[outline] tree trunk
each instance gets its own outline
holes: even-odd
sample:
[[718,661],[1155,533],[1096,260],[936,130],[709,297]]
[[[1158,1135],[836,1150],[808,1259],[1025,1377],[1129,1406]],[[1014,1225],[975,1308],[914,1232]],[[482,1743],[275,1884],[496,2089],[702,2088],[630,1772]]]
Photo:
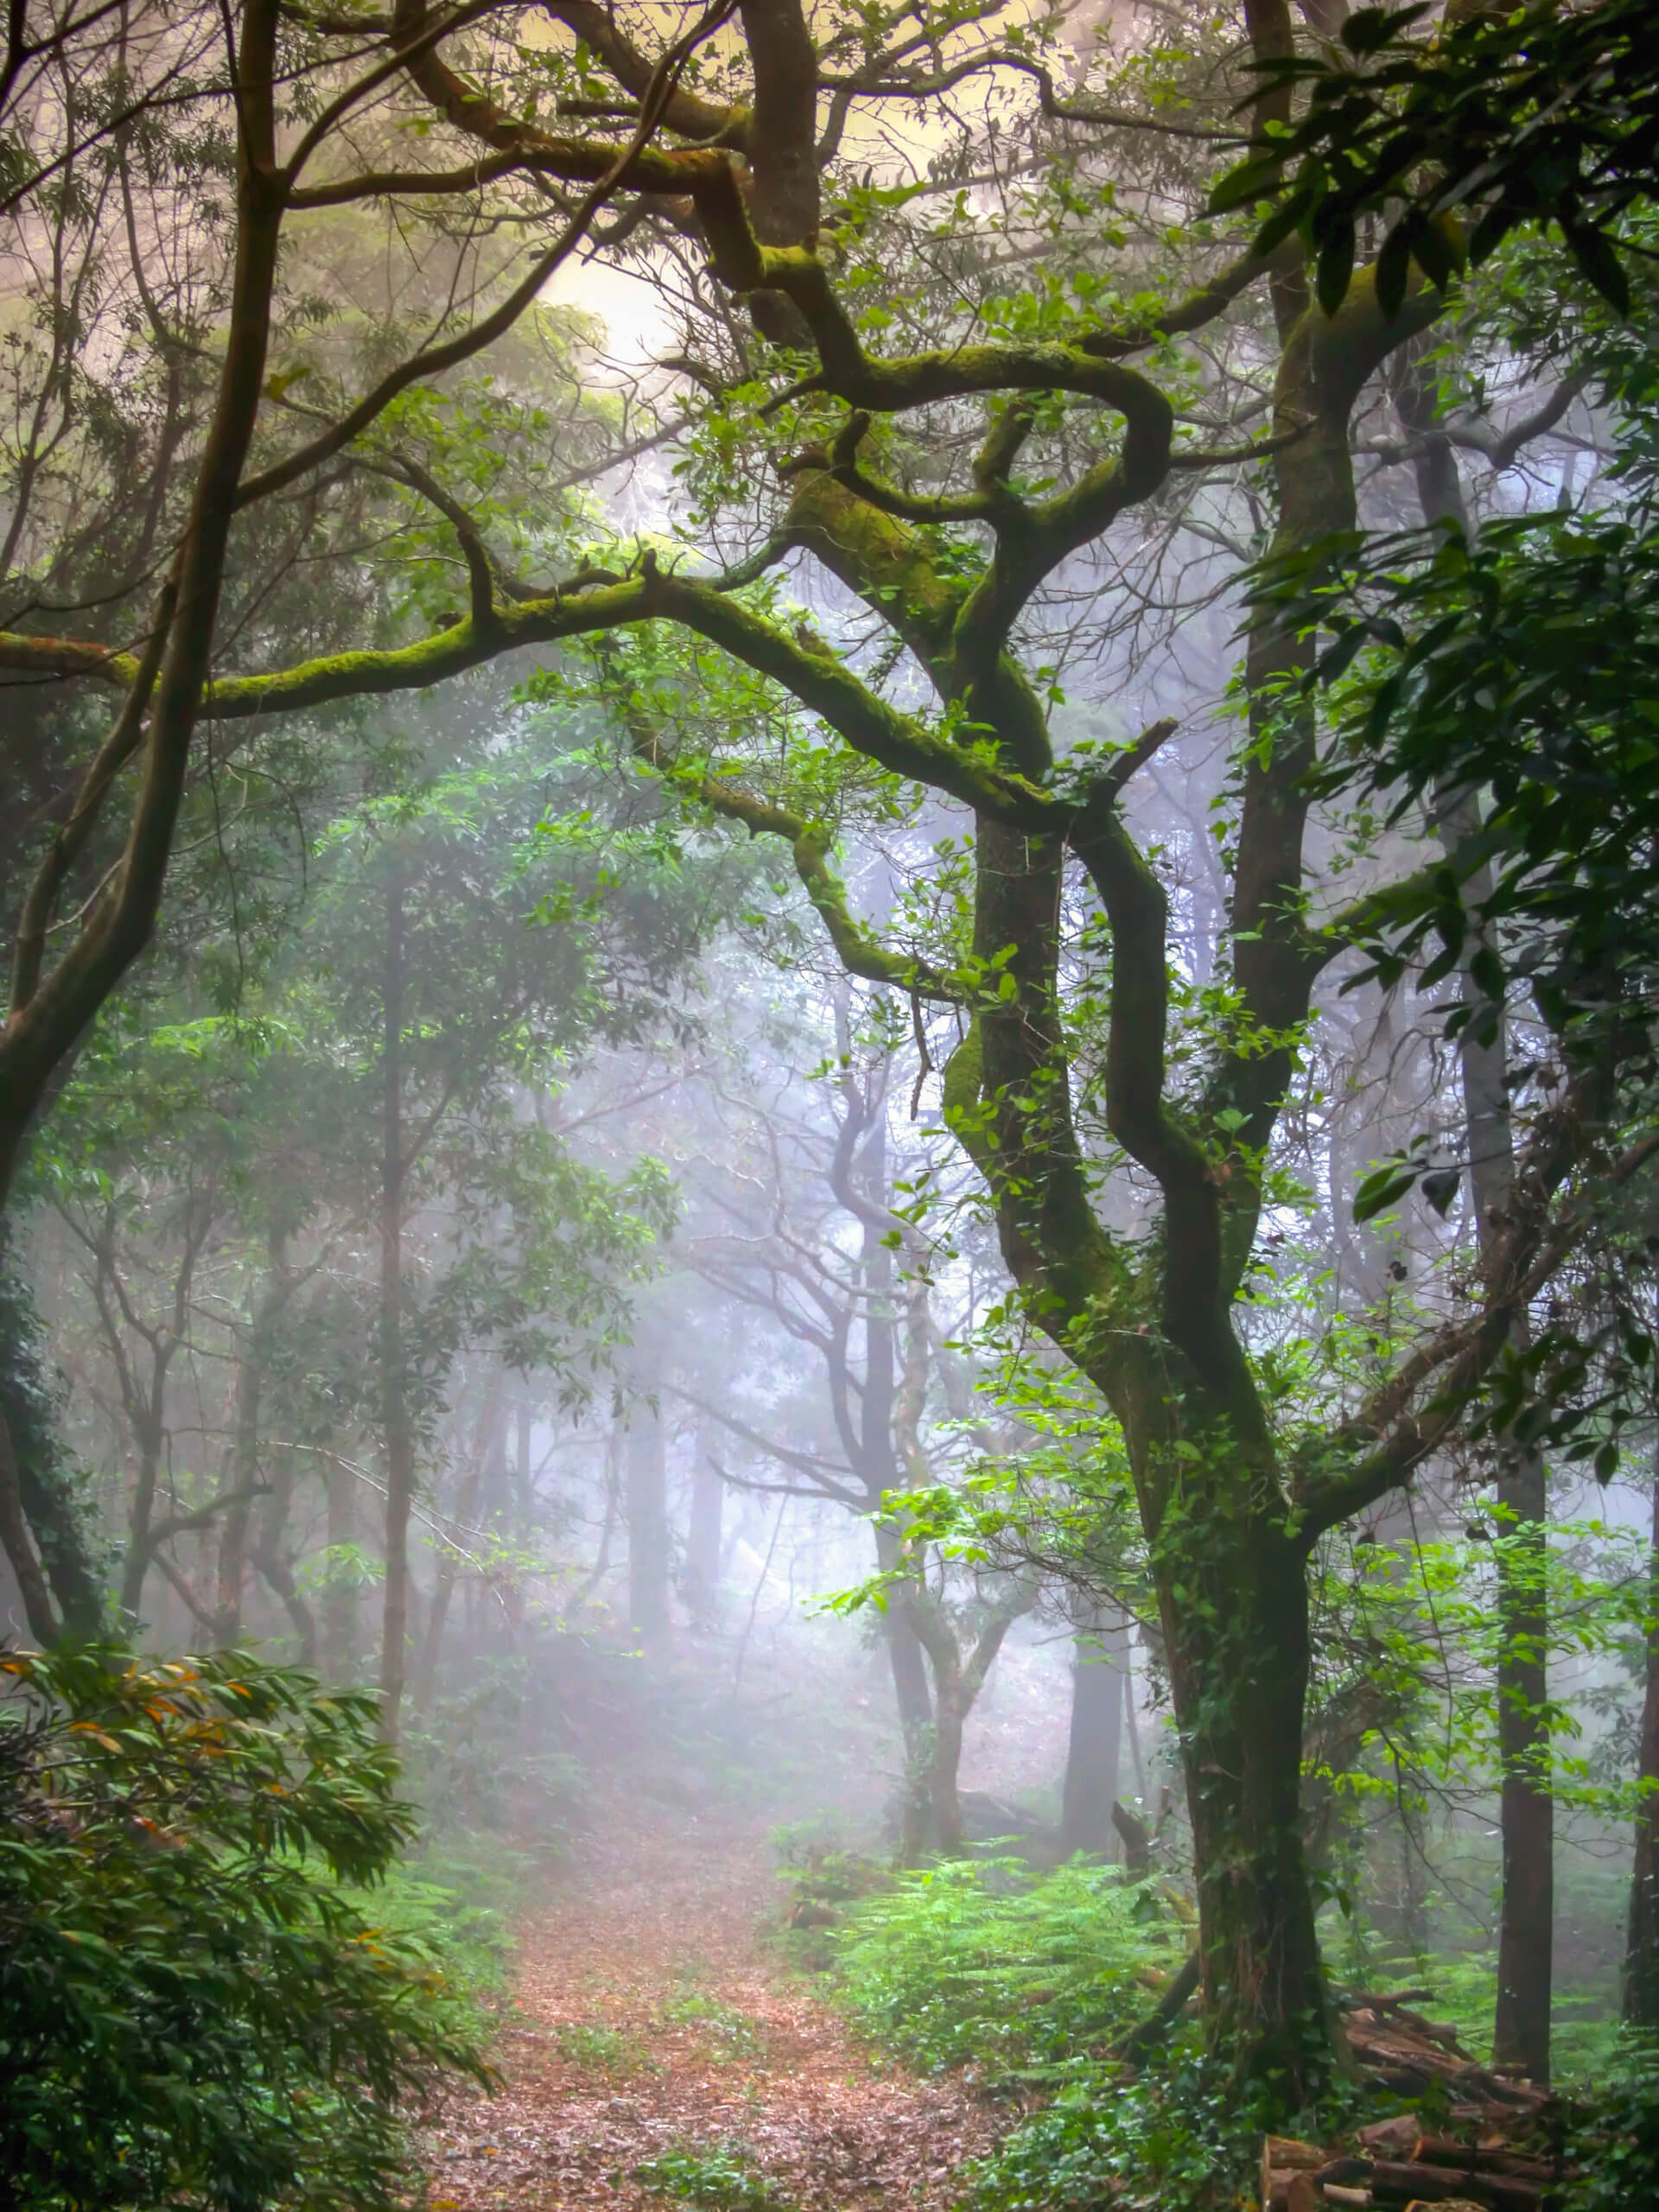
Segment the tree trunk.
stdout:
[[965,1695],[960,1669],[946,1669],[943,1679],[937,1662],[934,1669],[935,1715],[928,1795],[931,1845],[943,1856],[960,1855],[965,1842],[958,1788],[959,1770],[969,1699]]
[[528,1399],[520,1399],[515,1408],[514,1503],[514,1526],[518,1543],[528,1546],[531,1534],[533,1513],[531,1454],[533,1421],[533,1409]]
[[216,1566],[213,1641],[220,1649],[235,1643],[241,1635],[243,1593],[248,1563],[248,1543],[259,1452],[259,1418],[263,1377],[263,1349],[257,1319],[254,1332],[244,1348],[234,1395],[232,1446],[227,1459],[225,1488],[229,1498],[221,1520]]
[[1637,1765],[1638,1798],[1622,1996],[1623,2018],[1632,2027],[1659,2032],[1659,1466],[1655,1469],[1652,1532],[1645,1654],[1645,1688]]
[[124,1616],[132,1624],[139,1620],[143,1586],[156,1551],[151,1535],[163,1436],[160,1423],[146,1417],[134,1421],[139,1463],[129,1508],[129,1529],[123,1567],[121,1603]]
[[[491,1471],[505,1469],[505,1421],[499,1403],[503,1376],[499,1368],[492,1377],[473,1441],[468,1463],[456,1497],[454,1516],[463,1539],[474,1517]],[[415,1703],[423,1713],[430,1709],[448,1613],[459,1567],[460,1554],[449,1545],[441,1550],[417,1674]]]
[[296,1469],[293,1455],[283,1452],[274,1471],[270,1494],[257,1528],[252,1547],[253,1564],[284,1606],[296,1631],[297,1663],[308,1669],[317,1665],[318,1636],[316,1616],[301,1592],[283,1543],[296,1481]]
[[105,1597],[80,1506],[60,1457],[55,1425],[56,1402],[49,1370],[42,1359],[40,1327],[26,1284],[13,1265],[4,1217],[0,1217],[0,1535],[19,1586],[30,1633],[44,1646],[55,1632],[79,1637],[96,1637],[105,1624]]
[[[1553,1821],[1547,1699],[1548,1610],[1545,1589],[1547,1474],[1535,1450],[1506,1449],[1497,1486],[1504,1536],[1497,1554],[1501,1640],[1497,1685],[1501,1786],[1502,1885],[1494,2056],[1541,2084],[1548,2082],[1553,1940]],[[1487,1005],[1471,967],[1482,939],[1477,925],[1462,960],[1464,1002],[1471,1014],[1458,1038],[1469,1153],[1468,1184],[1478,1248],[1484,1257],[1503,1230],[1514,1180],[1514,1149],[1508,1090],[1507,1028],[1503,1005]],[[1391,380],[1395,410],[1417,443],[1416,482],[1426,522],[1453,521],[1467,533],[1471,523],[1454,449],[1440,428],[1436,391],[1416,344],[1396,354]],[[1437,796],[1438,827],[1450,848],[1479,830],[1478,802],[1469,791],[1444,791]],[[1491,889],[1490,870],[1483,867],[1466,880],[1465,896],[1476,913]],[[1515,1331],[1516,1349],[1525,1351],[1524,1324]]]
[[667,1510],[665,1439],[660,1409],[642,1404],[632,1409],[626,1436],[626,1501],[629,1542],[629,1603],[631,1627],[646,1645],[660,1642],[669,1629],[670,1533]]
[[724,1483],[700,1432],[693,1474],[688,1533],[684,1589],[687,1604],[694,1616],[705,1620],[715,1618],[719,1611]]
[[1128,1649],[1128,1628],[1121,1618],[1109,1624],[1105,1609],[1096,1609],[1090,1625],[1077,1633],[1068,1753],[1063,1791],[1062,1842],[1066,1853],[1088,1852],[1112,1857],[1116,1838],[1111,1810],[1118,1794],[1124,1685],[1121,1657]]
[[292,1282],[285,1262],[283,1236],[272,1236],[269,1273],[251,1318],[249,1333],[242,1351],[234,1396],[232,1440],[225,1485],[228,1499],[221,1526],[216,1573],[215,1640],[222,1647],[236,1643],[242,1632],[242,1606],[259,1462],[261,1402],[270,1331],[289,1294]]
[[[910,1606],[896,1593],[882,1618],[883,1640],[887,1649],[900,1726],[904,1760],[900,1821],[899,1859],[903,1865],[915,1864],[927,1847],[930,1826],[928,1778],[933,1758],[934,1718],[925,1659]],[[878,1567],[884,1573],[893,1573],[899,1560],[899,1532],[888,1522],[878,1521],[874,1528]]]
[[10,1427],[3,1406],[0,1404],[0,1538],[18,1586],[29,1632],[41,1647],[48,1649],[59,1640],[61,1631],[45,1576],[27,1525]]
[[322,1607],[324,1678],[333,1684],[344,1684],[357,1679],[360,1656],[360,1590],[354,1568],[348,1566],[348,1555],[355,1552],[361,1540],[357,1479],[349,1468],[331,1461],[327,1495],[327,1543],[331,1567],[325,1587]]
[[1305,1563],[1301,1549],[1270,1524],[1238,1528],[1225,1508],[1211,1514],[1199,1493],[1189,1496],[1176,1535],[1154,1547],[1154,1564],[1193,1837],[1203,1982],[1214,2044],[1230,2056],[1238,2075],[1273,2086],[1294,2105],[1329,2067],[1330,2027],[1301,1826],[1300,1766],[1310,1653]]
[[1553,1822],[1547,1671],[1548,1618],[1545,1468],[1538,1453],[1522,1451],[1508,1457],[1497,1487],[1506,1532],[1499,1545],[1498,1606],[1502,1641],[1497,1672],[1503,1874],[1493,2059],[1544,2085],[1549,2080],[1553,1932]]
[[408,1401],[403,1322],[402,1239],[406,1163],[403,1152],[401,1047],[404,984],[404,893],[402,873],[395,868],[390,887],[383,1008],[383,1135],[380,1206],[380,1346],[384,1454],[386,1481],[384,1600],[380,1673],[383,1730],[389,1742],[397,1742],[405,1675],[410,1603],[409,1533],[416,1478],[415,1437]]

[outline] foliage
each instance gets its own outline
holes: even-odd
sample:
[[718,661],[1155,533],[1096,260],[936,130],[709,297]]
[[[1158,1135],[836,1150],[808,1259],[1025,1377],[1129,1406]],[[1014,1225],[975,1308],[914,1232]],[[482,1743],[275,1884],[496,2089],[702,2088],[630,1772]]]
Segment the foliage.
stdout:
[[1191,1930],[1157,1890],[1128,1884],[1121,1869],[1075,1860],[1033,1881],[1019,1859],[954,1861],[900,1877],[892,1893],[871,1898],[857,1909],[839,1959],[847,2004],[864,2028],[918,2063],[935,2070],[971,2063],[994,2081],[1058,2084],[1147,2013],[1163,1981],[1180,1966],[1192,1943]]
[[[1640,1014],[1652,999],[1659,957],[1659,848],[1655,842],[1659,758],[1659,520],[1648,500],[1597,516],[1541,515],[1491,522],[1471,540],[1455,531],[1370,543],[1360,565],[1293,604],[1300,622],[1319,613],[1332,633],[1317,673],[1332,683],[1372,640],[1382,647],[1342,699],[1339,743],[1325,780],[1383,800],[1396,823],[1448,785],[1479,787],[1490,796],[1479,831],[1447,858],[1378,902],[1373,958],[1384,982],[1394,982],[1433,936],[1440,949],[1422,964],[1425,986],[1448,974],[1465,953],[1473,923],[1465,902],[1477,903],[1483,928],[1474,979],[1492,1001],[1515,980],[1535,989],[1555,1026],[1599,1033]],[[1303,580],[1330,574],[1328,546],[1302,567]]]
[[1582,2175],[1565,2194],[1566,2212],[1622,2212],[1622,2208],[1659,2200],[1659,2054],[1650,2038],[1630,2036],[1593,2095],[1573,2107],[1568,2148],[1582,2166]]
[[310,1677],[235,1653],[186,1662],[141,1662],[106,1645],[6,1657],[0,1719],[0,2006],[9,2090],[0,2118],[0,2163],[20,2203],[41,2209],[200,2203],[236,2212],[276,2205],[374,2207],[399,2201],[408,2177],[400,2115],[448,2070],[488,2079],[467,2009],[423,1936],[381,1917],[370,1897],[414,1831],[415,1813],[395,1796],[396,1760],[376,1739],[376,1706],[360,1693],[320,1694]]
[[554,2032],[561,2058],[569,2063],[610,2076],[623,2077],[656,2069],[656,2063],[637,2038],[607,2025],[579,2022],[561,2024]]
[[[1470,7],[1424,31],[1428,6],[1361,8],[1347,17],[1335,40],[1312,54],[1270,55],[1256,64],[1261,92],[1283,99],[1298,85],[1309,93],[1304,110],[1224,179],[1211,200],[1217,213],[1277,190],[1277,207],[1256,234],[1256,251],[1266,253],[1300,226],[1318,254],[1319,299],[1332,314],[1346,295],[1355,263],[1357,228],[1363,216],[1387,212],[1389,225],[1376,265],[1378,292],[1389,312],[1398,310],[1414,260],[1431,283],[1442,286],[1465,257],[1478,266],[1517,225],[1553,219],[1590,281],[1618,308],[1629,302],[1629,281],[1618,251],[1620,215],[1652,190],[1659,149],[1659,81],[1647,0],[1599,0],[1579,8],[1540,0],[1514,11]],[[1479,215],[1466,245],[1451,223],[1472,210]]]
[[729,2138],[705,2147],[685,2146],[671,2149],[632,2168],[632,2177],[654,2194],[717,2212],[784,2212],[787,2202],[760,2170],[747,2145]]
[[666,2000],[661,2008],[661,2019],[670,2025],[691,2027],[708,2045],[711,2055],[721,2063],[755,2058],[762,2049],[760,2024],[750,2015],[696,1988],[689,1988]]
[[1185,2051],[1128,2079],[1105,2080],[1097,2073],[1062,2089],[1053,2101],[1014,2130],[976,2170],[967,2202],[972,2212],[1063,2212],[1108,2204],[1137,2212],[1227,2212],[1244,2200],[1266,2127],[1277,2123],[1318,2139],[1330,2132],[1334,2113],[1327,2110],[1294,2123],[1249,2095],[1219,2066]]

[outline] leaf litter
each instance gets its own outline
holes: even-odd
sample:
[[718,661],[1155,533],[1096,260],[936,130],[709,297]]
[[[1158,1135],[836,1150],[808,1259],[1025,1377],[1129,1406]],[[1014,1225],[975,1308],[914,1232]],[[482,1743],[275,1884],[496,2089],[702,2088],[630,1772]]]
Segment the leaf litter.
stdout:
[[[503,2084],[494,2097],[453,2094],[427,2133],[431,2212],[585,2212],[598,2206],[643,2212],[680,2198],[715,2209],[761,2201],[812,2212],[880,2203],[890,2212],[943,2212],[960,2196],[959,2168],[987,2151],[1015,2115],[995,2110],[952,2075],[920,2080],[876,2052],[767,1942],[778,1922],[777,1886],[762,1837],[728,1820],[681,1814],[642,1820],[637,1800],[592,1827],[554,1878],[558,1893],[520,1925],[516,1991],[494,2057]],[[667,2192],[662,2177],[689,2176]]]

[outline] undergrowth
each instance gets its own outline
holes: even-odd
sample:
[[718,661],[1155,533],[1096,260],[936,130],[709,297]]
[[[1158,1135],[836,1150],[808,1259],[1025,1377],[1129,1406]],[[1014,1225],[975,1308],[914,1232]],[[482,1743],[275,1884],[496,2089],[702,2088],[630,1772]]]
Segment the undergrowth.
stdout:
[[695,2028],[716,2062],[728,2063],[759,2057],[764,2046],[761,2024],[750,2015],[698,1989],[690,1987],[663,2003],[659,2016],[666,2024]]
[[747,2146],[734,2139],[706,2145],[674,2147],[632,2169],[632,2177],[652,2193],[716,2212],[788,2212],[788,2201],[758,2166]]
[[1659,2202],[1659,2037],[1628,2033],[1620,2042],[1593,2095],[1573,2101],[1567,2152],[1582,2169],[1582,2177],[1568,2188],[1565,2212],[1627,2212],[1627,2208]]
[[1188,1953],[1191,1933],[1174,1906],[1156,1889],[1128,1882],[1120,1869],[1077,1859],[1035,1880],[1022,1860],[954,1861],[900,1877],[892,1891],[858,1904],[837,1947],[844,2004],[868,2033],[930,2071],[965,2065],[981,2084],[1059,2088],[1096,2063],[1107,2046],[1144,2017]]
[[555,2030],[555,2040],[561,2057],[569,2063],[606,2076],[621,2078],[660,2071],[660,2064],[638,2038],[608,2026],[578,2022],[563,2024]]
[[1344,2100],[1295,2122],[1240,2091],[1233,2075],[1204,2057],[1189,2025],[1134,2076],[1109,2056],[1113,2044],[1144,2019],[1188,1954],[1194,1931],[1182,1904],[1153,1884],[1130,1882],[1121,1869],[1078,1859],[1039,1876],[1018,1859],[952,1862],[897,1878],[889,1891],[855,1904],[835,1937],[842,2002],[868,2034],[917,2067],[937,2071],[957,2067],[983,2088],[1038,2092],[1046,2099],[963,2176],[967,2212],[1229,2212],[1249,2196],[1263,2132],[1270,2124],[1325,2139],[1358,2116]]

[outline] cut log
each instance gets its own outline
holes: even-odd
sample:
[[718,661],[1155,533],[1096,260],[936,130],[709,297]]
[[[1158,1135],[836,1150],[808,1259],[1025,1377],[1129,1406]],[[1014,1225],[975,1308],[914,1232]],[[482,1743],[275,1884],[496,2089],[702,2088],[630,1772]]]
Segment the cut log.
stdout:
[[1467,2197],[1488,2207],[1491,2212],[1539,2212],[1545,2190],[1540,2183],[1516,2176],[1446,2169],[1426,2164],[1376,2160],[1373,2168],[1370,2184],[1377,2199],[1392,2203],[1433,2202]]
[[1515,2151],[1501,2142],[1472,2145],[1446,2138],[1421,2137],[1411,2149],[1412,2162],[1472,2172],[1506,2174],[1547,2183],[1557,2178],[1554,2168],[1546,2161]]
[[1298,2139],[1270,2135],[1264,2138],[1259,2172],[1258,2199],[1262,2212],[1288,2212],[1290,2183],[1295,2171],[1313,2170],[1325,2163],[1326,2153],[1319,2146]]
[[1318,2169],[1329,2164],[1329,2154],[1323,2147],[1299,2139],[1270,2135],[1263,2140],[1263,2165],[1277,2168]]
[[1421,2135],[1421,2122],[1414,2113],[1402,2113],[1360,2127],[1357,2132],[1357,2140],[1374,2155],[1387,2156],[1396,2152],[1406,2158],[1411,2156]]

